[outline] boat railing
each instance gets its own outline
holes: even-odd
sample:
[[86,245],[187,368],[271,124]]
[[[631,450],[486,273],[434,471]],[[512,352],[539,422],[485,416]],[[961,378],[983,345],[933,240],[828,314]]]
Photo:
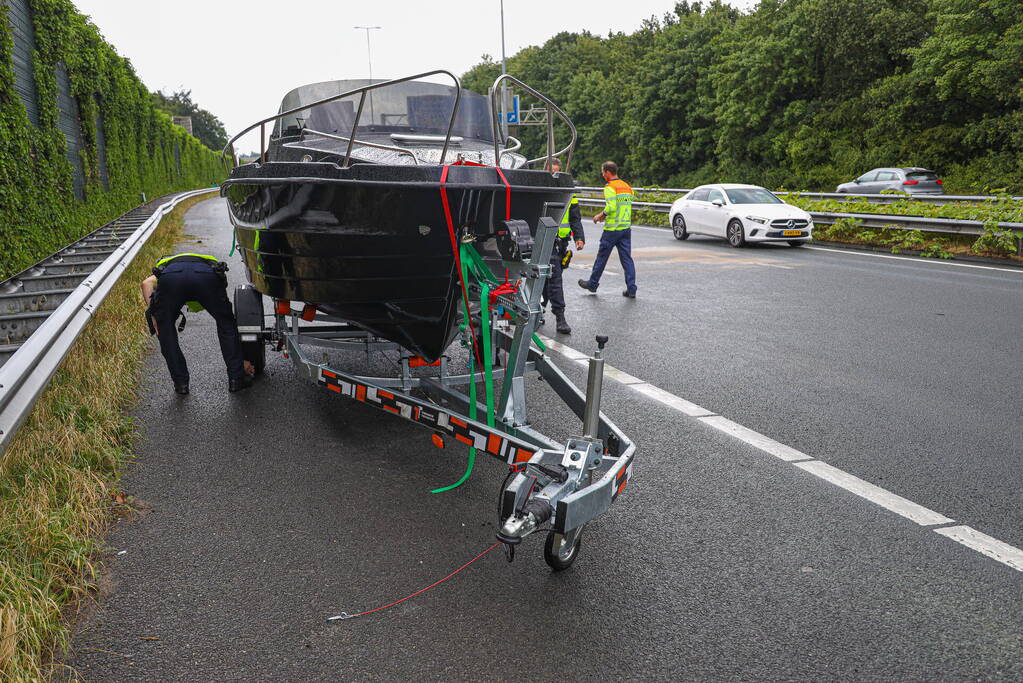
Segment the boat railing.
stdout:
[[381,145],[355,139],[354,134],[357,131],[368,93],[374,90],[435,75],[445,75],[451,78],[455,87],[455,98],[448,124],[440,160],[442,165],[445,161],[461,97],[461,87],[459,79],[452,73],[446,70],[434,70],[397,79],[393,79],[367,85],[296,107],[261,120],[249,126],[229,140],[222,152],[222,158],[226,158],[227,151],[238,139],[257,128],[260,130],[260,159],[265,159],[265,124],[275,122],[285,117],[331,102],[348,97],[360,96],[355,119],[352,129],[353,136],[347,139],[348,145],[342,167],[349,167],[354,144],[376,147]]
[[547,155],[528,160],[527,164],[545,160],[549,169],[555,157],[566,156],[564,169],[566,173],[570,171],[572,156],[578,137],[575,126],[569,118],[551,99],[509,74],[501,74],[494,82],[489,90],[494,138],[495,165],[500,166],[500,158],[502,154],[519,148],[501,149],[501,128],[499,120],[499,109],[497,101],[498,87],[503,81],[510,81],[547,105],[550,111],[555,112],[568,127],[571,133],[571,141],[565,148],[556,152],[554,150],[554,127],[553,119],[548,115],[547,122]]

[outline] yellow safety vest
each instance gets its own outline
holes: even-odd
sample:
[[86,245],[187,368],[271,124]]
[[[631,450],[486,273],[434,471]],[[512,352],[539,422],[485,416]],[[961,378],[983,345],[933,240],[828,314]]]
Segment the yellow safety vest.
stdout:
[[578,198],[574,195],[570,201],[569,205],[566,207],[558,232],[558,237],[563,239],[568,237],[572,231],[570,224],[570,216],[571,206],[578,204]]
[[[177,258],[185,256],[196,257],[214,264],[220,263],[220,260],[210,255],[185,252],[162,258],[156,264],[155,268],[160,268]],[[205,309],[198,301],[188,301],[186,304],[190,312],[198,312]]]
[[631,227],[631,216],[633,197],[633,190],[627,183],[619,179],[613,179],[604,187],[605,209],[605,223],[604,230],[612,231],[623,230]]

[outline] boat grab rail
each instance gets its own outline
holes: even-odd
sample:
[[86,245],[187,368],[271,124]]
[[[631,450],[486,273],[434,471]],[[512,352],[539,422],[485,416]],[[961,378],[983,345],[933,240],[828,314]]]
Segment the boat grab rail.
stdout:
[[[396,152],[409,155],[413,160],[414,165],[418,165],[419,161],[413,152],[405,148],[380,144],[359,140],[355,140],[356,143],[364,146]],[[352,142],[352,138],[332,134],[308,128],[303,128],[300,134],[300,143],[304,138],[307,133],[318,136],[350,143]],[[301,149],[313,149],[299,145],[298,145]],[[294,143],[290,143],[286,146],[294,145]],[[317,150],[322,152],[324,150]]]
[[[461,87],[459,79],[452,73],[446,70],[438,69],[397,79],[393,79],[360,87],[288,110],[266,118],[249,126],[229,140],[222,151],[221,157],[226,159],[227,151],[235,141],[258,127],[260,131],[260,159],[265,159],[265,125],[296,113],[330,102],[359,94],[360,98],[355,120],[352,129],[356,132],[363,111],[367,92],[405,82],[440,74],[450,77],[455,85],[455,99],[448,125],[440,162],[444,163],[461,97]],[[348,168],[354,143],[364,144],[368,143],[350,138],[343,165]]]
[[564,149],[553,153],[554,141],[553,120],[548,115],[547,128],[547,155],[529,160],[525,163],[530,164],[546,159],[549,168],[554,158],[566,154],[565,173],[570,171],[572,156],[578,137],[577,131],[571,120],[551,99],[509,74],[501,74],[494,82],[489,91],[491,102],[492,123],[494,136],[495,165],[500,167],[500,157],[503,152],[512,150],[502,150],[500,146],[500,126],[496,96],[498,91],[498,85],[505,81],[510,81],[530,94],[543,102],[565,122],[571,131],[571,141]]

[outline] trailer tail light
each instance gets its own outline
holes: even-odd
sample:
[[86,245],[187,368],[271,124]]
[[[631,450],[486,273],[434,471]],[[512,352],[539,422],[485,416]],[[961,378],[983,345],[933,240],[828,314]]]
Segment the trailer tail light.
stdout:
[[941,179],[936,179],[935,182],[940,185],[944,183],[943,182]]
[[301,316],[302,320],[309,322],[314,321],[317,309],[316,304],[310,304],[306,303],[304,307]]
[[919,184],[919,181],[915,180],[907,180],[902,183],[902,185],[915,185]]
[[434,446],[439,449],[445,449],[445,443],[441,435],[437,433],[433,433],[431,436],[431,439]]
[[275,311],[277,315],[287,315],[291,313],[291,308],[290,301],[284,300],[277,300]]

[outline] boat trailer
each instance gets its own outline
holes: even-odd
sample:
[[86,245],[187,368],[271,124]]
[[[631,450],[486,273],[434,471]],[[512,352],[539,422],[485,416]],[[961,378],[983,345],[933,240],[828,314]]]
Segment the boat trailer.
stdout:
[[[448,355],[430,364],[395,343],[378,338],[344,320],[324,314],[308,303],[298,310],[291,301],[273,301],[273,313],[264,316],[263,296],[250,284],[235,289],[235,306],[244,357],[261,372],[268,346],[290,358],[298,372],[328,391],[400,416],[433,431],[435,444],[443,435],[470,447],[470,468],[476,451],[487,453],[510,467],[500,497],[497,539],[504,544],[509,562],[524,537],[547,530],[544,559],[555,572],[568,568],[578,556],[584,525],[609,509],[631,478],[636,445],[600,411],[604,362],[602,353],[608,337],[596,336],[597,348],[589,361],[585,394],[552,362],[536,332],[542,318],[541,295],[551,269],[550,259],[559,225],[552,218],[542,217],[532,231],[523,221],[505,221],[506,239],[497,241],[507,282],[518,282],[517,286],[498,287],[492,294],[493,305],[484,306],[488,289],[478,281],[463,281],[471,311],[470,324],[462,326],[462,343],[470,352],[469,372],[452,372]],[[561,443],[532,428],[526,412],[525,378],[535,372],[582,422],[580,435]],[[374,377],[355,374],[312,359],[313,348],[370,354],[399,353],[400,369],[396,376]],[[486,384],[488,402],[477,400],[477,384]],[[493,381],[501,379],[499,399]]]

